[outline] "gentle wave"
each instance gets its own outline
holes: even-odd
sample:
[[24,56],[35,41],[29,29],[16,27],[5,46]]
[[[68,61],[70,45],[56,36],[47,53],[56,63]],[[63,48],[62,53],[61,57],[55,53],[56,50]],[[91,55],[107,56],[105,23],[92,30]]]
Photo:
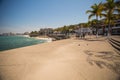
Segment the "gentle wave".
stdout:
[[0,51],[12,49],[17,48],[28,46],[42,43],[47,42],[45,40],[41,40],[33,38],[21,36],[0,36]]

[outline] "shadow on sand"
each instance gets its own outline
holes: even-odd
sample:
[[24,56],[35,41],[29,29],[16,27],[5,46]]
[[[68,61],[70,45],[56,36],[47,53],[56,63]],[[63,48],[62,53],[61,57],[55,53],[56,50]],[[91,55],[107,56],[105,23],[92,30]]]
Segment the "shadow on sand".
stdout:
[[[91,51],[86,50],[85,52],[88,56],[87,57],[87,62],[91,65],[96,65],[100,68],[104,68],[105,67],[111,70],[117,74],[120,75],[120,55],[116,55],[112,52],[108,51],[99,52]],[[118,79],[119,80],[120,80],[120,78]]]
[[0,75],[0,80],[4,80],[1,75],[1,72]]
[[120,76],[116,79],[119,80],[120,80]]
[[108,39],[106,38],[101,39],[99,38],[86,38],[83,40],[90,41],[104,41]]

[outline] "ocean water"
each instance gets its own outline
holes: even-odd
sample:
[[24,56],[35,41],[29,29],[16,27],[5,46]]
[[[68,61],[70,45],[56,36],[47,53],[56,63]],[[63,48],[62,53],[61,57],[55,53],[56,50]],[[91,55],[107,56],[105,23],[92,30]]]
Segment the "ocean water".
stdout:
[[28,46],[42,43],[47,42],[45,40],[41,40],[33,38],[26,37],[22,36],[0,36],[0,51],[12,49],[17,48]]

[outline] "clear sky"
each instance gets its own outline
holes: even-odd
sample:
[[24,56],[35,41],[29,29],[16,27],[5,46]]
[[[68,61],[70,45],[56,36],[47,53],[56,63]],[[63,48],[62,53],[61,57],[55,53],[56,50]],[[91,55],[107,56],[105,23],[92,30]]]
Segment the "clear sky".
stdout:
[[105,0],[0,0],[0,33],[9,32],[17,32],[19,33],[27,31],[29,32],[33,30],[37,30],[37,31],[41,28],[50,28],[48,27],[55,28],[60,27],[65,25],[76,24],[89,21],[88,20],[88,15],[86,14],[86,10],[89,10],[91,5],[95,4],[93,3],[105,2]]

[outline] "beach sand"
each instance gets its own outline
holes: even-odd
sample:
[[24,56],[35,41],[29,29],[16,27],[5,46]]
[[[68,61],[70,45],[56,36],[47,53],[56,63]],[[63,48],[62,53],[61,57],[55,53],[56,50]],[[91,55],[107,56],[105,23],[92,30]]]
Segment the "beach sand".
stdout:
[[107,43],[107,41],[103,39],[93,40],[81,40],[71,39],[68,39],[64,40],[56,41],[49,43],[45,43],[31,46],[20,48],[10,50],[2,51],[0,53],[0,80],[120,80],[120,56],[116,54],[114,50],[111,46],[111,45]]

